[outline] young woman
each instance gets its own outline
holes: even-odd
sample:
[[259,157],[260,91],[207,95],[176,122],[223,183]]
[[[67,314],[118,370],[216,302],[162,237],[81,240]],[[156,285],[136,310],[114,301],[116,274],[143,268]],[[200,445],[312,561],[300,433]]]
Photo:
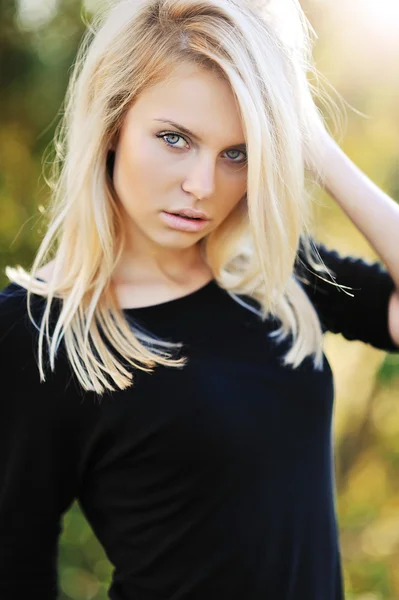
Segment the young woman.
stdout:
[[[57,595],[57,548],[62,516],[76,498],[115,568],[109,596],[113,600],[299,600],[340,600],[344,598],[335,508],[331,433],[334,390],[332,372],[323,351],[323,333],[328,330],[391,352],[399,352],[399,211],[397,205],[359,172],[325,131],[305,74],[311,69],[309,26],[296,0],[289,4],[297,34],[288,36],[272,5],[240,0],[126,0],[115,4],[84,40],[68,90],[65,115],[56,145],[62,168],[55,181],[48,229],[30,270],[6,268],[11,283],[2,291],[0,309],[0,353],[4,381],[0,413],[0,597],[54,599]],[[311,197],[305,184],[311,179],[323,183],[375,249],[387,268],[329,250],[311,238]]]

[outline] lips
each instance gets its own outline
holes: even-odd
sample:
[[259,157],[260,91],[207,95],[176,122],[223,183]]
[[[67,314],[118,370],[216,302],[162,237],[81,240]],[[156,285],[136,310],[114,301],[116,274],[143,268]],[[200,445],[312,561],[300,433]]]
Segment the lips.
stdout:
[[159,214],[163,222],[171,228],[182,231],[191,232],[196,232],[201,230],[206,227],[209,220],[203,219],[199,219],[189,218],[185,216],[181,216],[164,211]]
[[209,220],[208,216],[206,214],[201,211],[190,208],[183,208],[181,209],[176,210],[172,211],[169,211],[169,214],[172,214],[184,217],[195,219]]
[[187,218],[197,220],[206,220],[203,218],[190,216],[182,213],[169,213],[183,218]]

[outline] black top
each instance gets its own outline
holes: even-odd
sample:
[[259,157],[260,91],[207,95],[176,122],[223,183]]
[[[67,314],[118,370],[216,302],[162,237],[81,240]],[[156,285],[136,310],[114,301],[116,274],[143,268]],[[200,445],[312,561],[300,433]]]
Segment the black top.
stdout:
[[[56,373],[40,384],[35,355],[36,334],[26,314],[26,291],[12,283],[3,290],[0,306],[0,352],[3,383],[0,408],[0,597],[12,600],[57,598],[57,548],[61,516],[76,498],[115,568],[109,596],[112,600],[266,600],[343,600],[342,577],[336,518],[332,442],[333,376],[325,354],[323,371],[314,371],[310,357],[297,370],[283,366],[279,360],[289,346],[288,340],[279,345],[266,334],[278,326],[271,318],[265,322],[233,300],[214,280],[191,294],[157,305],[124,311],[127,318],[134,319],[156,334],[185,344],[183,354],[190,359],[183,369],[158,367],[152,375],[138,371],[134,388],[99,396],[81,391],[63,355],[56,362]],[[342,256],[320,245],[320,251],[326,263],[335,271],[339,283],[357,288],[353,298],[313,277],[304,286],[319,313],[323,328],[392,352],[399,352],[387,331],[388,301],[395,282],[380,264]],[[35,295],[39,310],[45,300]]]

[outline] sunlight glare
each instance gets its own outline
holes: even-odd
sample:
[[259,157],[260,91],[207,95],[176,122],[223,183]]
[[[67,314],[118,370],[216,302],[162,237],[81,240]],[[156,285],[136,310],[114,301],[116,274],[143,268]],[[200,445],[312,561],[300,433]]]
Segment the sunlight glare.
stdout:
[[17,4],[17,17],[19,26],[24,30],[36,29],[46,24],[56,13],[58,4],[58,0],[19,0]]
[[382,32],[399,34],[399,0],[363,0],[364,5],[364,9],[367,15]]

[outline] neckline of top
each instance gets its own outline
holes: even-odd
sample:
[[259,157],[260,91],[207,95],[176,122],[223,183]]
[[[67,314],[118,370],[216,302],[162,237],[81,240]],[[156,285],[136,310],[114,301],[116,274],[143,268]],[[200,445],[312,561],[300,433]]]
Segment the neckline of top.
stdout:
[[163,310],[182,306],[194,301],[195,302],[207,292],[218,285],[215,279],[211,279],[210,281],[195,290],[184,295],[164,302],[140,307],[131,307],[123,308],[122,311],[127,314],[141,314]]

